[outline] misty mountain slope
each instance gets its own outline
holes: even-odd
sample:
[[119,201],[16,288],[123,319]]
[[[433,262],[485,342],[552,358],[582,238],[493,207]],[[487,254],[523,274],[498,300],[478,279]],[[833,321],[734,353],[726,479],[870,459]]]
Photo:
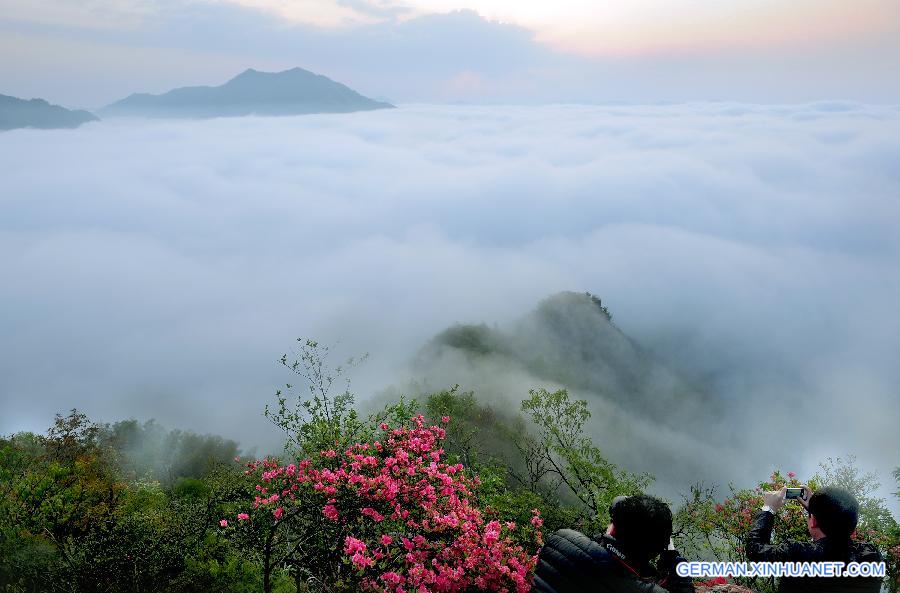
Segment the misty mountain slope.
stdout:
[[493,329],[485,325],[458,325],[442,331],[421,351],[416,364],[425,375],[453,350],[461,352],[475,364],[503,364],[518,368],[538,379],[603,398],[627,410],[640,413],[656,421],[666,423],[686,421],[696,407],[715,407],[715,399],[706,391],[675,370],[654,359],[649,353],[612,323],[611,316],[599,299],[588,294],[562,292],[540,302],[536,309],[505,330]]
[[535,309],[508,327],[500,328],[482,324],[456,325],[441,332],[420,350],[411,368],[424,391],[459,384],[463,390],[473,390],[480,401],[514,412],[531,389],[539,387],[550,389],[567,388],[574,398],[588,400],[592,414],[587,430],[610,459],[631,471],[647,471],[655,475],[662,493],[671,497],[686,483],[698,480],[713,482],[721,477],[724,465],[733,465],[740,456],[740,446],[729,426],[727,411],[710,390],[694,383],[687,375],[660,362],[612,323],[610,314],[595,296],[564,291],[541,301]]
[[86,122],[97,121],[97,117],[87,111],[77,110],[70,110],[60,106],[51,104],[42,99],[25,100],[10,96],[0,94],[0,130],[9,130],[19,128],[39,128],[44,129],[67,128],[75,128]]
[[101,114],[112,116],[182,117],[196,118],[259,115],[290,115],[320,113],[341,113],[389,108],[393,105],[370,99],[342,84],[300,68],[294,68],[282,72],[270,73],[249,69],[220,86],[214,87],[203,86],[178,88],[160,95],[134,94],[102,109]]

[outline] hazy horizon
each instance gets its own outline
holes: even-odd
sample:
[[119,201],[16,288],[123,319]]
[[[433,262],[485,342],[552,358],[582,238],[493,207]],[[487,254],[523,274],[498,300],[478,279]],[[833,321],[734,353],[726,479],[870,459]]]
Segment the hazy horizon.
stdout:
[[38,97],[72,108],[98,108],[136,92],[161,93],[176,87],[219,84],[249,67],[272,72],[298,66],[327,76],[373,98],[402,103],[485,102],[541,103],[615,101],[641,102],[714,100],[762,103],[802,103],[819,100],[843,100],[882,104],[900,104],[900,81],[893,74],[900,69],[900,5],[890,0],[860,0],[851,6],[839,0],[804,0],[776,6],[766,0],[738,0],[726,8],[710,2],[642,0],[628,4],[566,1],[553,4],[499,0],[443,0],[439,2],[375,0],[305,0],[288,4],[271,0],[102,0],[80,5],[62,0],[0,0],[0,55],[17,57],[0,60],[1,93],[27,98]]

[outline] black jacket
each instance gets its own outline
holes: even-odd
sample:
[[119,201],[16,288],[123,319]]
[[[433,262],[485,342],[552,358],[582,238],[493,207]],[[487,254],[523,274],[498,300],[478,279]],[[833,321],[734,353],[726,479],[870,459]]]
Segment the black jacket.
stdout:
[[674,572],[676,563],[684,561],[675,550],[664,552],[658,565],[661,570],[655,570],[650,567],[631,567],[614,553],[619,549],[614,539],[604,535],[592,540],[578,531],[564,529],[551,534],[540,553],[532,593],[694,593],[695,589],[690,578],[679,577]]
[[[832,561],[855,562],[882,562],[882,556],[876,547],[871,544],[863,542],[849,542],[848,545],[839,546],[825,538],[810,542],[790,541],[775,545],[770,542],[775,519],[775,515],[767,511],[761,511],[756,515],[753,527],[748,535],[746,543],[746,554],[749,561],[756,562],[813,562]],[[788,577],[780,579],[778,593],[879,593],[881,585],[881,578],[843,577]]]

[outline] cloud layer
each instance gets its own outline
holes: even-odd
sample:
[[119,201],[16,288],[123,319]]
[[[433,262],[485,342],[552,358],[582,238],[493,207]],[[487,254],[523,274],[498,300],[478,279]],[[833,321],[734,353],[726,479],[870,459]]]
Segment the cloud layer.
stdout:
[[259,413],[278,385],[289,380],[274,362],[299,335],[342,341],[339,350],[349,355],[372,352],[372,360],[354,378],[361,394],[412,378],[407,363],[426,339],[453,322],[511,323],[557,290],[588,290],[601,296],[621,328],[670,363],[711,383],[733,412],[723,422],[736,420],[732,447],[759,446],[740,467],[766,472],[774,465],[810,468],[822,457],[852,452],[883,472],[895,464],[900,340],[900,201],[900,109],[843,103],[821,103],[794,107],[727,104],[591,107],[405,107],[390,112],[202,121],[109,121],[63,131],[18,130],[0,135],[0,363],[1,433],[45,427],[52,414],[76,406],[103,420],[155,417],[164,424],[214,432],[266,447],[277,441]]

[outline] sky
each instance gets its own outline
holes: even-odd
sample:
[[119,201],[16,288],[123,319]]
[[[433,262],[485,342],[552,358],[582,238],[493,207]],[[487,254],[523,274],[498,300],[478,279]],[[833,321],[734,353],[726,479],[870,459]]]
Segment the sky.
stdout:
[[[857,454],[866,469],[878,469],[884,482],[895,465],[899,422],[900,272],[900,108],[831,101],[792,105],[718,104],[529,106],[418,105],[367,113],[195,121],[110,119],[73,130],[16,130],[0,134],[0,394],[4,401],[0,433],[45,429],[54,413],[77,407],[99,421],[154,418],[166,426],[216,433],[263,450],[277,450],[279,437],[260,414],[278,387],[292,380],[276,362],[302,336],[333,344],[340,357],[370,353],[370,361],[352,373],[353,388],[365,402],[390,387],[424,379],[410,362],[433,335],[455,322],[513,325],[544,298],[561,290],[589,291],[602,297],[619,327],[666,363],[707,381],[729,411],[708,421],[724,439],[708,472],[739,483],[765,478],[773,467],[807,472],[826,456]],[[635,442],[661,444],[700,454],[698,435],[634,423]],[[512,399],[541,384],[532,375],[510,372],[505,388]],[[593,399],[599,422],[616,412]],[[446,374],[444,382],[470,380],[463,372]]]
[[534,1],[510,0],[15,0],[0,0],[0,93],[28,98],[39,97],[71,107],[97,108],[135,92],[162,92],[178,86],[222,83],[248,67],[273,71],[299,66],[321,73],[371,96],[401,103],[574,103],[689,101],[707,100],[770,103],[846,100],[895,105],[900,97],[900,4],[893,0],[731,0]]

